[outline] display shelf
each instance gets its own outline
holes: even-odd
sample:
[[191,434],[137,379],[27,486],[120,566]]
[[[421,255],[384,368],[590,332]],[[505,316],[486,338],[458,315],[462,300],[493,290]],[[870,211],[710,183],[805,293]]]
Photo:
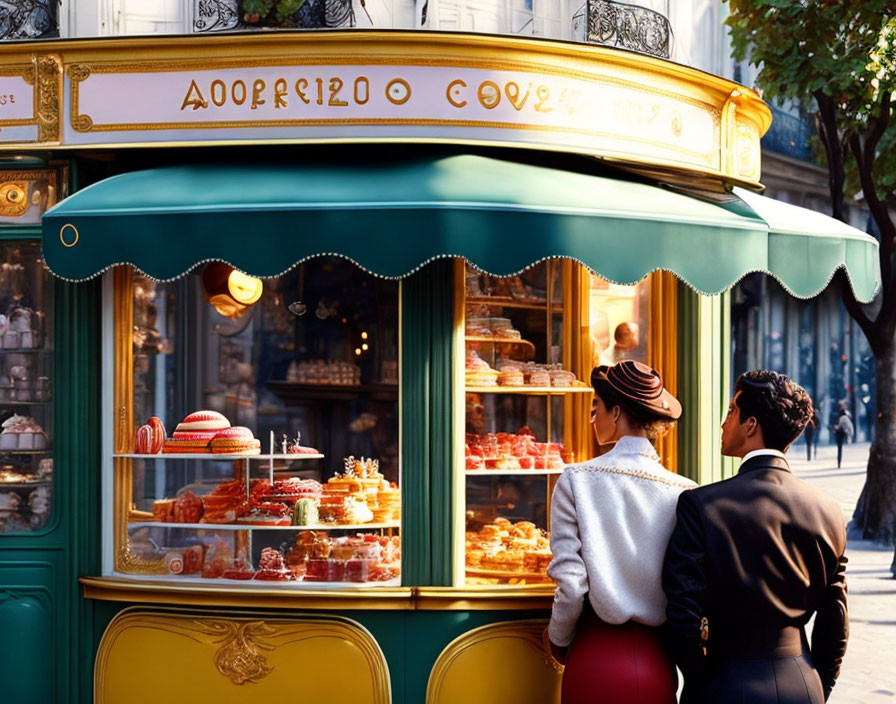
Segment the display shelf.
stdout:
[[510,348],[515,350],[521,355],[528,359],[534,357],[535,353],[535,347],[533,343],[527,340],[521,339],[508,339],[480,336],[466,336],[464,340],[468,343],[490,344],[497,346]]
[[18,482],[6,482],[0,481],[0,490],[5,489],[27,489],[29,488],[53,484],[53,479],[39,479],[41,480]]
[[285,460],[296,461],[326,458],[323,454],[269,454],[247,455],[201,453],[167,453],[149,454],[122,453],[113,455],[114,459],[140,459],[144,460],[159,459],[184,459],[229,461],[236,460]]
[[[536,310],[543,311],[547,310],[547,299],[528,301],[502,297],[478,296],[466,296],[465,301],[466,305],[485,305],[513,309]],[[551,311],[558,313],[562,312],[562,307],[556,303],[551,306]]]
[[137,574],[115,571],[112,576],[122,579],[146,582],[158,582],[163,581],[166,586],[175,586],[179,584],[204,585],[211,588],[217,587],[231,587],[242,586],[252,589],[260,589],[269,588],[274,585],[280,588],[303,590],[341,590],[358,588],[363,589],[390,587],[396,587],[401,585],[401,576],[388,580],[372,582],[316,582],[299,580],[285,581],[261,580],[252,579],[242,580],[220,578],[203,578],[197,574],[189,576],[161,574],[157,575]]
[[465,470],[465,476],[487,476],[494,475],[498,476],[502,475],[525,476],[552,475],[558,475],[563,473],[565,467],[557,469],[532,469],[528,470],[522,469],[503,470],[495,469],[487,469]]
[[493,394],[541,395],[560,396],[570,394],[581,393],[585,393],[589,394],[593,393],[593,389],[588,386],[550,387],[536,386],[525,386],[521,387],[511,386],[481,386],[469,385],[465,387],[466,393]]
[[334,385],[298,383],[283,381],[271,381],[266,384],[268,389],[284,402],[291,403],[312,400],[353,400],[364,395],[375,400],[394,401],[398,399],[399,384],[385,383],[374,383],[358,385]]
[[2,348],[0,351],[0,356],[12,354],[48,354],[52,353],[52,349],[40,348]]
[[0,407],[7,406],[45,406],[53,402],[52,400],[36,401],[2,400],[4,401],[0,401]]
[[0,450],[0,456],[21,455],[37,455],[52,454],[53,450],[50,448],[40,449],[40,450],[9,449]]
[[551,578],[545,573],[521,572],[513,572],[502,570],[487,569],[471,567],[466,567],[465,572],[467,577],[482,577],[508,579],[538,579],[545,582],[552,582]]
[[163,528],[178,528],[208,530],[220,530],[237,531],[252,530],[267,531],[271,530],[290,531],[308,531],[372,530],[400,528],[400,522],[371,523],[361,524],[320,524],[312,526],[299,526],[295,525],[271,526],[251,524],[184,523],[149,521],[127,523],[129,529],[136,528],[156,527]]

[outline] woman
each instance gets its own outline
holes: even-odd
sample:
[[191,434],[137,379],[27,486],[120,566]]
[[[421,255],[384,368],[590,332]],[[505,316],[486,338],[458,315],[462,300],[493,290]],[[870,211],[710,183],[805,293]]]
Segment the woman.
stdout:
[[551,544],[553,559],[548,572],[557,584],[548,634],[555,659],[566,664],[562,685],[561,704],[675,704],[676,672],[661,644],[656,627],[664,622],[666,599],[661,586],[662,559],[674,524],[678,495],[695,484],[662,468],[653,444],[681,415],[681,404],[664,388],[659,374],[647,365],[626,359],[615,365],[595,367],[590,380],[595,392],[591,420],[599,445],[616,444],[608,453],[587,462],[567,467],[555,486],[551,508]]

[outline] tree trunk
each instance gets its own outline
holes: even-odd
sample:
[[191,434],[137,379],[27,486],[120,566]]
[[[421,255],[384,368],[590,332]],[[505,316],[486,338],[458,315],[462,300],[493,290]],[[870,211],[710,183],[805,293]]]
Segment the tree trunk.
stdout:
[[896,347],[892,335],[888,335],[890,344],[877,354],[876,388],[876,411],[875,436],[871,446],[865,488],[863,492],[864,502],[856,518],[861,524],[863,538],[893,545],[896,538]]

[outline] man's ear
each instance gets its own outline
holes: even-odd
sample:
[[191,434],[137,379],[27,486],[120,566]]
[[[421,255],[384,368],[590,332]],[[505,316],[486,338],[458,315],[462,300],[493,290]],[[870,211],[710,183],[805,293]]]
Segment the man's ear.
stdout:
[[756,418],[751,416],[746,420],[745,425],[745,430],[747,437],[751,437],[755,436],[760,430],[758,422]]

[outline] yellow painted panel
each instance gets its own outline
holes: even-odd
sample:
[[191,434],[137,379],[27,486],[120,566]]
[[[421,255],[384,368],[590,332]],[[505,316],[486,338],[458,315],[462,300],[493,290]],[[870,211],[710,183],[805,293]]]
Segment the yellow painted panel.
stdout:
[[358,623],[339,617],[270,618],[263,614],[224,617],[151,611],[125,611],[113,620],[104,634],[96,661],[95,704],[157,704],[194,704],[201,701],[212,701],[216,704],[244,704],[268,701],[309,701],[318,704],[387,704],[391,701],[388,666],[374,638]]
[[467,632],[448,645],[438,658],[431,672],[427,690],[426,704],[469,704],[474,701],[492,704],[559,704],[561,675],[550,662],[543,645],[542,634],[547,624],[545,619],[492,624]]

